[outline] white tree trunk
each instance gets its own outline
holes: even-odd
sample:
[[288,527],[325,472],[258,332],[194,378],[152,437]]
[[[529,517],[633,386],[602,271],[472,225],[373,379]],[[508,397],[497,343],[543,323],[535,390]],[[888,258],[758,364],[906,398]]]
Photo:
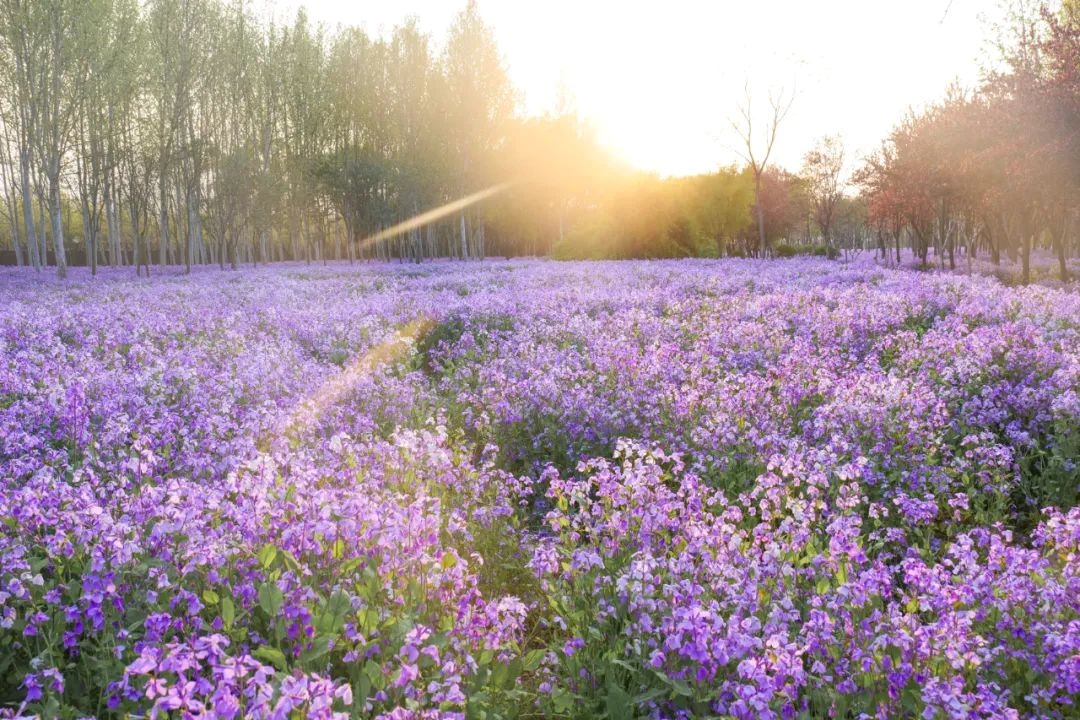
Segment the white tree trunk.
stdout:
[[185,197],[187,212],[188,233],[187,242],[187,263],[190,270],[190,265],[197,263],[199,259],[195,254],[198,250],[197,235],[198,231],[197,226],[197,211],[193,202],[192,196],[192,192],[188,191]]
[[462,259],[468,259],[468,240],[465,213],[463,209],[460,214],[460,250]]
[[166,182],[166,178],[163,164],[161,174],[159,177],[159,206],[158,211],[159,233],[159,266],[164,267],[167,263],[168,235],[168,216]]
[[108,259],[110,266],[118,266],[123,264],[123,259],[121,255],[120,228],[116,204],[112,190],[111,171],[107,171],[104,181],[104,187],[103,191],[107,225],[108,241]]
[[38,251],[42,267],[48,267],[47,241],[45,203],[39,202],[38,210],[39,214],[38,221],[38,225],[39,231],[38,236]]
[[49,159],[49,200],[54,250],[57,269],[57,278],[66,280],[67,272],[66,256],[64,245],[63,223],[59,177],[59,157],[55,155]]
[[38,244],[35,232],[29,168],[29,148],[20,150],[20,178],[23,206],[23,211],[26,239],[30,263],[37,269],[41,269],[42,261],[38,251]]
[[[5,191],[5,203],[7,207],[12,244],[16,257],[16,264],[19,268],[24,264],[18,220],[17,215],[17,201],[14,196],[10,191],[13,189],[7,178],[6,169],[0,166],[0,182],[3,186]],[[6,158],[0,161],[1,162],[6,162]]]

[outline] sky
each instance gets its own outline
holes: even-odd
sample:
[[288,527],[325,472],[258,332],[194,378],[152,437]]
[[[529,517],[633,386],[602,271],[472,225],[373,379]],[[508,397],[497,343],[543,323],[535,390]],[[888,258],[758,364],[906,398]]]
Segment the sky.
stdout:
[[[980,64],[992,55],[989,42],[1001,10],[997,0],[714,0],[479,0],[480,13],[493,28],[511,78],[521,94],[522,110],[535,115],[553,109],[560,84],[571,90],[579,112],[592,124],[601,142],[630,164],[666,176],[706,172],[739,161],[739,139],[730,126],[748,87],[755,115],[765,114],[769,92],[795,94],[791,109],[779,131],[774,157],[782,166],[797,169],[805,152],[824,134],[840,134],[847,148],[850,165],[875,147],[905,112],[938,99],[954,79],[969,87],[978,82]],[[287,18],[303,3],[312,18],[328,25],[362,25],[371,33],[388,33],[408,16],[417,16],[421,27],[439,43],[465,0],[268,0],[276,14]]]

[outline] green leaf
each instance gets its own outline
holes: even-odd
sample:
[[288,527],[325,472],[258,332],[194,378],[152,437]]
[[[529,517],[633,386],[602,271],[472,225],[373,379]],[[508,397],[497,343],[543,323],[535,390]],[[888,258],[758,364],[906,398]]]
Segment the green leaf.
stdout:
[[328,634],[336,634],[344,627],[345,619],[352,608],[351,600],[347,594],[341,591],[337,591],[327,600],[323,610],[316,619],[315,626],[320,632]]
[[664,677],[671,686],[674,692],[678,695],[686,697],[689,697],[693,695],[693,689],[683,680],[664,675]]
[[359,678],[354,684],[354,708],[363,708],[371,690],[371,681],[366,674],[361,674]]
[[610,720],[632,720],[633,716],[633,707],[631,699],[626,691],[615,683],[610,682],[607,689],[606,703],[607,715]]
[[282,591],[273,583],[266,582],[259,586],[258,597],[259,606],[271,617],[275,616],[282,606],[284,599]]
[[568,691],[563,688],[556,688],[553,693],[552,698],[555,710],[558,714],[566,714],[574,706],[574,697]]
[[365,608],[359,615],[361,631],[365,634],[369,634],[378,627],[379,621],[379,616],[377,610],[370,608]]
[[341,566],[339,573],[341,575],[348,575],[354,572],[364,560],[362,557],[356,557],[351,559]]
[[329,642],[330,638],[326,636],[322,636],[315,639],[312,644],[312,647],[301,653],[300,660],[302,664],[307,665],[329,653]]
[[331,547],[331,555],[332,559],[337,560],[343,557],[345,548],[345,544],[343,540],[337,539]]
[[209,605],[216,605],[219,601],[219,596],[214,590],[210,589],[203,590],[202,596],[203,600]]
[[631,701],[633,705],[640,705],[648,702],[664,694],[665,690],[660,687],[655,687],[635,696]]
[[54,695],[50,695],[47,700],[43,709],[44,711],[43,717],[60,717],[60,702]]
[[535,649],[525,655],[523,666],[525,672],[534,672],[539,668],[547,652],[547,649]]
[[269,569],[277,558],[278,551],[273,545],[268,543],[263,546],[258,553],[257,557],[261,565],[265,569]]
[[263,660],[271,664],[278,669],[283,671],[287,669],[287,662],[284,653],[279,649],[266,645],[262,645],[254,651],[253,656],[258,659]]
[[506,665],[507,669],[507,677],[505,682],[507,687],[512,687],[523,671],[523,665],[520,658],[516,658]]
[[221,616],[226,629],[231,629],[233,625],[235,617],[235,607],[233,601],[228,598],[221,598]]
[[296,557],[291,552],[287,551],[282,551],[282,556],[287,567],[294,572],[298,572],[300,569],[300,564]]
[[507,666],[502,663],[494,665],[489,682],[492,686],[497,688],[502,686],[508,675]]
[[449,569],[455,567],[458,561],[457,554],[450,552],[445,552],[442,556],[440,564],[443,569]]

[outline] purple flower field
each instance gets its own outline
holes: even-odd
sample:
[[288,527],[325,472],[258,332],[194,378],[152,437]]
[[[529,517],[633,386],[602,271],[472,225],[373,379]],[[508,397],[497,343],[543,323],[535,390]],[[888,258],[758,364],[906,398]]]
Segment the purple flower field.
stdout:
[[125,273],[58,284],[29,272],[5,271],[0,280],[0,717],[509,718],[515,717],[1080,718],[1080,293],[1070,289],[1004,287],[996,279],[800,259],[592,263],[514,262],[300,266],[136,280]]

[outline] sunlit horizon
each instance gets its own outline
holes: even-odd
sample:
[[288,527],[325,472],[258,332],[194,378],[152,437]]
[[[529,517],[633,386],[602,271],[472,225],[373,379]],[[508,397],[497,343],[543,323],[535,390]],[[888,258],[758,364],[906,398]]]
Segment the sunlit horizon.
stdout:
[[[795,101],[776,145],[777,164],[794,169],[817,138],[837,133],[845,139],[851,163],[874,149],[908,108],[919,108],[938,98],[953,81],[969,87],[977,84],[1000,8],[993,0],[918,0],[900,7],[841,0],[820,4],[785,2],[768,7],[723,2],[712,5],[683,0],[652,6],[627,6],[606,0],[588,3],[554,0],[541,6],[498,0],[479,0],[479,11],[492,27],[509,74],[520,94],[519,111],[530,116],[552,111],[567,89],[578,113],[594,127],[600,143],[630,165],[665,176],[693,175],[742,161],[729,121],[748,84],[756,101],[764,102],[769,91],[795,91]],[[263,9],[286,23],[302,4],[312,19],[327,26],[356,25],[383,36],[410,16],[439,44],[464,0],[417,0],[355,3],[338,0],[264,0]]]

